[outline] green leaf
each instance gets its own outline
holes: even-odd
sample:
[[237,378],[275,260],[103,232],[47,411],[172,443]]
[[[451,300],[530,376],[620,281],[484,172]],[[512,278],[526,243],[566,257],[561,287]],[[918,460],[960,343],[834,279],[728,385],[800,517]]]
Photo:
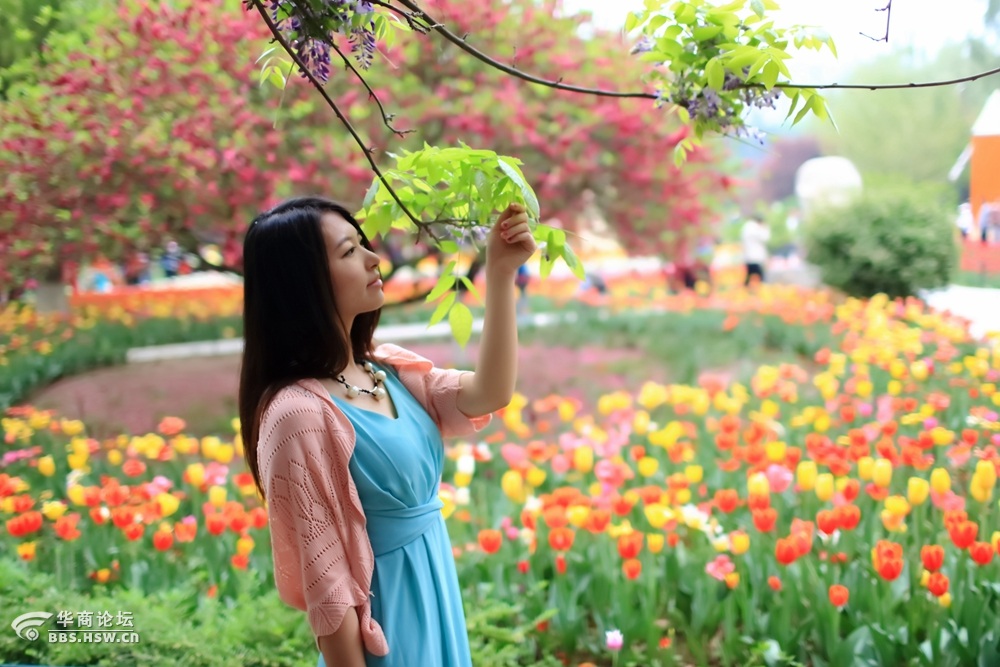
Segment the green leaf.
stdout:
[[535,220],[540,220],[540,210],[538,201],[536,195],[526,181],[520,169],[514,164],[510,158],[503,156],[498,159],[498,166],[518,187],[522,195],[525,204]]
[[456,292],[452,291],[440,302],[431,317],[428,326],[433,326],[442,320],[456,302]]
[[449,322],[455,339],[461,347],[465,347],[471,335],[473,321],[473,317],[469,308],[462,303],[456,303],[449,314]]
[[371,205],[375,199],[375,197],[379,191],[381,183],[380,179],[376,177],[367,191],[362,204],[362,210],[367,210]]
[[768,90],[772,89],[777,82],[779,74],[779,66],[776,62],[772,61],[765,65],[761,74],[761,81]]
[[725,72],[717,57],[709,60],[705,67],[706,78],[709,87],[717,91],[721,91],[724,81]]
[[434,301],[440,298],[450,289],[454,286],[456,280],[454,275],[447,276],[443,276],[440,278],[435,286],[425,299],[428,302]]
[[751,0],[751,8],[754,13],[763,19],[765,12],[765,8],[763,0]]
[[696,41],[701,42],[708,41],[714,38],[722,32],[723,28],[722,26],[712,25],[714,26],[699,26],[692,31],[692,35]]
[[464,276],[460,276],[460,280],[474,297],[477,301],[481,302],[482,300],[481,296],[476,287],[468,277]]
[[638,23],[638,15],[634,12],[629,12],[626,16],[624,28],[624,32],[627,34],[634,30]]
[[567,265],[576,277],[582,280],[586,278],[585,267],[573,250],[571,246],[567,245],[563,249],[563,258]]

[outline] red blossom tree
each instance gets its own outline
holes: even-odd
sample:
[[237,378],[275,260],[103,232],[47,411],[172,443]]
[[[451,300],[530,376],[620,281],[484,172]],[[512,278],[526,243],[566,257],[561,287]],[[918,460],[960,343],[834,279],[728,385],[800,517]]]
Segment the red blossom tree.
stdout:
[[[9,261],[0,267],[0,281],[58,267],[63,258],[85,258],[101,252],[118,259],[132,247],[150,248],[173,236],[187,244],[243,226],[259,209],[292,192],[321,192],[358,206],[372,177],[362,156],[312,90],[296,76],[283,95],[259,86],[257,56],[267,47],[268,30],[254,13],[233,11],[233,2],[190,1],[175,3],[124,3],[83,49],[53,39],[48,48],[67,51],[40,73],[37,83],[18,87],[0,108],[0,252]],[[335,71],[327,89],[378,150],[378,159],[388,165],[387,151],[460,141],[520,158],[542,202],[544,217],[559,217],[569,229],[582,206],[581,193],[590,190],[626,247],[634,252],[671,254],[684,235],[712,219],[712,200],[727,184],[706,148],[696,150],[680,170],[673,164],[673,147],[686,135],[679,124],[645,100],[584,97],[523,84],[419,35],[404,35],[380,54],[367,79],[385,106],[399,115],[394,124],[416,130],[403,139],[389,132],[372,102],[347,71]],[[430,1],[426,6],[456,29],[474,34],[479,48],[546,77],[572,76],[575,81],[600,88],[637,80],[643,65],[630,57],[620,37],[599,34],[588,40],[578,34],[581,18],[552,16],[559,2],[523,0]]]

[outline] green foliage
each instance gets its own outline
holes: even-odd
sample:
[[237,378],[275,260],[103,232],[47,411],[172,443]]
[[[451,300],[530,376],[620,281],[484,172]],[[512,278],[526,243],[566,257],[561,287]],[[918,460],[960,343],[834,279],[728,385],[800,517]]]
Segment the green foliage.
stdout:
[[[650,74],[651,83],[664,91],[665,99],[675,104],[682,121],[693,126],[694,136],[678,144],[675,157],[679,162],[705,132],[725,132],[743,127],[743,113],[756,104],[747,95],[749,89],[771,91],[779,82],[789,82],[792,76],[785,62],[790,59],[789,46],[819,50],[825,45],[836,56],[835,46],[827,33],[802,26],[778,27],[764,15],[779,8],[773,0],[737,0],[718,6],[706,0],[691,0],[669,3],[664,0],[646,0],[646,10],[629,15],[625,25],[626,33],[636,29],[653,44],[642,56],[643,60],[661,65]],[[824,98],[813,89],[789,89],[784,92],[792,101],[788,116],[795,114],[793,125],[802,120],[810,111],[821,120],[828,118]]]
[[16,82],[27,82],[34,81],[39,70],[51,59],[51,55],[45,47],[53,36],[70,35],[82,45],[114,4],[108,0],[0,0],[0,96],[0,100],[5,100],[12,85]]
[[285,605],[274,592],[248,594],[228,603],[207,597],[199,589],[202,582],[195,576],[177,588],[148,595],[124,589],[108,593],[85,594],[58,588],[50,575],[38,573],[27,574],[24,568],[0,558],[0,602],[10,618],[31,611],[44,611],[55,614],[62,611],[120,612],[131,612],[134,630],[139,636],[139,643],[51,643],[45,640],[48,631],[59,629],[53,617],[39,628],[43,638],[30,643],[11,632],[0,633],[0,661],[52,665],[94,665],[124,667],[153,665],[199,667],[223,667],[234,664],[268,667],[298,666],[315,663],[314,641],[301,613]]
[[[7,663],[117,667],[147,666],[224,667],[235,664],[257,667],[299,667],[316,664],[317,655],[312,635],[302,613],[284,604],[273,590],[262,591],[260,586],[249,586],[239,598],[225,601],[203,595],[204,582],[195,575],[175,588],[144,595],[136,590],[116,589],[112,592],[80,593],[59,588],[51,575],[28,572],[24,566],[0,557],[0,602],[10,619],[31,611],[61,612],[130,612],[139,643],[51,643],[45,640],[48,632],[59,629],[54,617],[38,628],[42,638],[31,643],[12,632],[0,632],[0,662]],[[555,667],[561,664],[552,657],[541,656],[534,627],[552,617],[554,609],[525,620],[522,608],[487,596],[473,604],[468,604],[467,624],[473,663],[478,667],[511,667],[523,665]]]
[[955,226],[947,212],[924,196],[889,189],[870,192],[844,208],[831,208],[820,213],[807,223],[804,233],[808,260],[820,268],[824,282],[853,296],[867,297],[882,293],[894,298],[915,295],[919,290],[947,285],[957,267],[958,255]]
[[[387,235],[394,228],[409,233],[426,232],[445,253],[457,253],[460,243],[474,244],[484,238],[499,212],[514,202],[522,203],[528,212],[534,237],[543,247],[541,266],[542,277],[546,277],[557,259],[562,258],[580,279],[584,277],[583,266],[567,242],[565,231],[538,223],[541,216],[538,199],[520,168],[520,160],[462,144],[458,147],[440,148],[425,145],[422,150],[403,152],[395,157],[396,167],[383,172],[399,200],[376,178],[369,189],[358,216],[370,238]],[[474,288],[468,279],[454,275],[455,262],[450,262],[443,270],[435,287],[427,297],[427,301],[440,301],[428,325],[433,325],[447,317],[456,341],[464,347],[470,337],[473,319],[469,308],[456,299],[460,282],[473,292]],[[405,213],[400,202],[416,217],[417,223]]]

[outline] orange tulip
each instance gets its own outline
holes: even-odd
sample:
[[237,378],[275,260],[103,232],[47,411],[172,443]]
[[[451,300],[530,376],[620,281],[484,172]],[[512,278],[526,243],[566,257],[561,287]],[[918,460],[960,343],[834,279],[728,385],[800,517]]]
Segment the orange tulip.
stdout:
[[217,512],[206,514],[205,522],[206,528],[211,535],[218,536],[225,532],[227,525],[227,521],[224,515]]
[[971,557],[978,565],[983,566],[989,564],[992,560],[994,552],[992,544],[987,542],[982,542],[976,541],[969,548],[969,553]]
[[567,569],[567,565],[566,560],[564,555],[560,553],[556,556],[555,564],[557,573],[561,575],[565,574]]
[[833,606],[842,607],[848,603],[849,597],[849,590],[844,586],[839,584],[835,584],[830,586],[828,593],[829,599]]
[[927,586],[930,593],[936,597],[939,597],[947,593],[949,586],[949,580],[947,576],[939,572],[935,572],[930,575]]
[[611,516],[609,511],[602,509],[595,509],[590,512],[585,525],[586,529],[592,533],[597,534],[603,533],[607,528],[610,522]]
[[157,530],[153,535],[152,539],[154,548],[160,551],[167,551],[172,547],[174,540],[173,534],[168,530]]
[[752,515],[754,524],[757,529],[762,532],[770,532],[774,527],[777,517],[777,511],[773,508],[769,507],[765,509],[753,510]]
[[574,541],[575,533],[571,528],[565,527],[558,527],[551,530],[549,534],[549,544],[552,549],[556,551],[567,551],[572,548]]
[[642,563],[637,559],[633,558],[624,561],[622,565],[622,570],[627,579],[633,580],[639,577],[642,570]]
[[644,538],[643,533],[637,531],[623,535],[618,538],[618,550],[621,557],[626,560],[636,558],[640,552],[642,548]]
[[949,529],[949,534],[955,546],[960,549],[966,549],[973,544],[977,536],[979,527],[977,523],[968,520],[954,524]]
[[739,501],[738,493],[734,490],[728,489],[717,490],[714,497],[715,503],[719,510],[724,513],[731,513],[738,507]]
[[768,579],[768,584],[771,589],[775,591],[781,591],[782,587],[781,579],[774,575],[770,575]]
[[784,565],[788,565],[794,562],[799,556],[799,548],[793,536],[786,538],[778,538],[775,548],[775,555],[778,562]]
[[944,548],[938,545],[926,545],[922,547],[920,552],[922,564],[926,570],[933,573],[939,571],[943,565],[944,559]]
[[493,529],[485,529],[478,532],[478,542],[483,551],[489,554],[495,553],[501,548],[503,537],[501,531]]
[[855,505],[842,505],[833,510],[840,528],[844,530],[852,530],[856,528],[860,521],[861,517],[861,512],[859,507]]
[[817,515],[816,520],[816,524],[821,533],[830,536],[840,527],[840,517],[838,513],[832,510],[821,510]]

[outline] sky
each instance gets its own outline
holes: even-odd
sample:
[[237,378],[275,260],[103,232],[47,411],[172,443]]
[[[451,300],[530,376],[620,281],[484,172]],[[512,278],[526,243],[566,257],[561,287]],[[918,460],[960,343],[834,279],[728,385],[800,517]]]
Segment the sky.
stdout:
[[[838,59],[824,49],[821,55],[806,50],[792,61],[791,68],[795,79],[809,83],[836,82],[854,67],[900,47],[908,45],[932,54],[948,41],[959,41],[972,34],[981,34],[987,0],[897,0],[893,3],[888,43],[874,41],[858,33],[862,32],[879,38],[885,34],[886,13],[874,11],[884,6],[887,0],[777,0],[781,8],[773,14],[779,24],[802,24],[824,27],[832,36],[838,51]],[[627,12],[643,8],[643,0],[562,0],[566,12],[591,11],[598,26],[608,29],[618,29],[623,25]]]

